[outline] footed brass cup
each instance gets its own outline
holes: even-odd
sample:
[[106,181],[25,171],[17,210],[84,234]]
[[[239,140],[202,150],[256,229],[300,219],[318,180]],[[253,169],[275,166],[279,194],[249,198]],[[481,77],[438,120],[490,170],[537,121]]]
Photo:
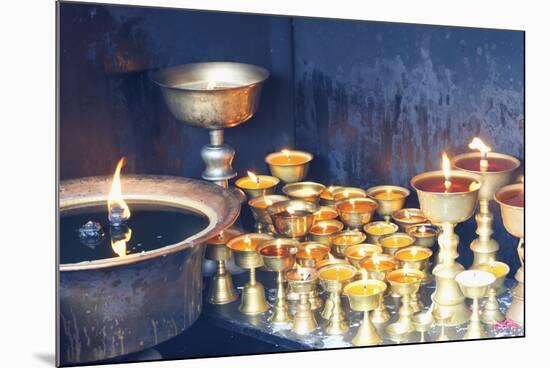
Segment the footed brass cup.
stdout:
[[272,220],[266,208],[275,203],[285,201],[290,199],[286,196],[271,194],[250,199],[248,203],[251,210],[256,223],[255,226],[256,232],[260,233],[264,233],[271,234],[274,230]]
[[322,184],[314,182],[295,182],[286,184],[282,189],[283,193],[289,197],[293,199],[303,200],[318,204],[321,194],[326,187]]
[[[403,208],[406,198],[410,195],[410,191],[403,187],[391,185],[382,185],[378,186],[372,187],[366,191],[368,197],[376,201],[378,204],[376,211],[386,222],[389,222],[393,213]],[[381,197],[380,193],[389,192],[388,197]],[[391,193],[397,193],[394,198]]]
[[271,218],[275,228],[278,233],[286,237],[297,239],[302,238],[309,233],[310,230],[314,223],[314,214],[319,208],[318,204],[302,200],[289,200],[276,203],[268,207],[267,210]]

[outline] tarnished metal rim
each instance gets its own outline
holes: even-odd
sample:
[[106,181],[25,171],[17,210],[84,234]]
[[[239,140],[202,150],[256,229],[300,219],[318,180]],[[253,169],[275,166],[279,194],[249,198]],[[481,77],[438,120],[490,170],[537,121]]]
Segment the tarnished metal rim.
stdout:
[[[240,213],[240,202],[231,192],[216,185],[206,182],[192,179],[168,176],[136,175],[126,175],[121,178],[124,199],[130,202],[161,204],[183,208],[205,215],[209,220],[208,226],[198,233],[180,242],[142,253],[131,254],[121,258],[114,258],[59,265],[60,272],[105,268],[135,263],[170,254],[192,246],[204,244],[209,239],[230,226],[236,221]],[[74,179],[61,182],[59,188],[59,212],[65,209],[81,207],[86,205],[106,203],[112,179],[109,175]]]

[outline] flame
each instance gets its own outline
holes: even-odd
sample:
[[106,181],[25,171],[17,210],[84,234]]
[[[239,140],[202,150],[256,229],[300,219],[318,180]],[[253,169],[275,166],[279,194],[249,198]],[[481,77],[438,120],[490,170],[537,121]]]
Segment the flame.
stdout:
[[371,258],[374,265],[377,266],[380,264],[380,257],[375,253],[374,252]]
[[411,256],[414,258],[418,252],[419,251],[415,248],[414,247],[411,251]]
[[289,162],[291,159],[291,152],[287,149],[283,149],[282,148],[281,153],[283,153],[286,157]]
[[295,214],[296,210],[294,207],[290,206],[287,208],[287,212],[291,215]]
[[410,220],[411,218],[411,216],[408,210],[404,210],[403,212],[404,216],[407,220]]
[[270,199],[264,196],[263,199],[264,197],[264,201],[267,206],[271,206],[273,203],[274,202]]
[[259,178],[251,171],[247,171],[246,173],[250,179],[251,180],[255,183],[258,184],[260,184],[260,178]]
[[367,253],[367,252],[364,248],[360,248],[358,251],[359,256],[361,257],[365,257]]
[[443,152],[442,157],[442,168],[444,173],[445,181],[444,186],[445,184],[445,190],[448,190],[451,186],[451,180],[450,182],[451,176],[451,168],[450,161],[446,153],[447,152]]
[[344,190],[343,192],[343,196],[346,198],[350,197],[349,196],[349,194],[348,190]]
[[493,258],[490,258],[488,263],[491,270],[493,270],[494,266],[495,266],[495,262]]
[[308,257],[311,256],[311,251],[309,246],[306,246],[305,249],[305,251]]
[[426,226],[423,225],[417,230],[421,233],[425,233],[427,230]]
[[484,143],[480,138],[476,137],[469,143],[468,147],[473,150],[479,150],[483,159],[486,159],[487,155],[491,150],[491,148]]
[[327,223],[322,223],[319,225],[323,232],[325,232],[326,231],[328,227]]
[[524,176],[525,175],[521,175],[519,178],[519,182],[523,184],[524,184],[524,179],[525,181]]
[[246,246],[247,249],[251,248],[252,242],[250,237],[248,236],[250,235],[246,235],[244,239],[244,242]]
[[350,199],[350,203],[352,207],[352,209],[355,209],[355,199],[351,198],[353,199]]
[[130,228],[128,228],[126,232],[124,234],[124,238],[116,240],[112,238],[111,241],[111,246],[114,252],[120,257],[125,257],[126,255],[127,242],[131,240],[132,232]]
[[366,270],[362,268],[361,267],[362,280],[363,288],[366,289],[367,287],[368,275]]
[[283,245],[283,239],[280,238],[276,240],[275,243],[277,246],[277,247],[281,247],[279,246]]
[[209,90],[214,90],[216,87],[216,83],[215,81],[212,81],[208,82],[206,89]]
[[131,214],[128,206],[124,200],[122,196],[122,192],[120,176],[121,169],[125,162],[125,158],[123,156],[118,162],[112,182],[111,189],[108,196],[108,205],[109,217],[114,212],[112,211],[123,212],[118,216],[124,221],[129,219]]
[[309,278],[310,274],[310,273],[307,268],[302,267],[298,264],[296,264],[297,266],[297,268],[296,268],[301,280],[306,280]]

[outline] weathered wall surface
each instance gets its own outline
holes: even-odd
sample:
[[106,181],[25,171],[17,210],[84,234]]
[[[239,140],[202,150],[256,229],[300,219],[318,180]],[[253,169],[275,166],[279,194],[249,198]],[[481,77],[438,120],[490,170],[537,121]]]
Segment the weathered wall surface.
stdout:
[[[298,146],[317,155],[312,175],[322,182],[338,184],[347,183],[365,188],[381,184],[394,184],[410,187],[409,182],[415,174],[441,168],[441,153],[446,150],[450,155],[468,151],[467,145],[474,136],[479,136],[496,151],[511,154],[523,160],[524,113],[523,56],[523,32],[429,26],[300,18],[294,20],[296,137]],[[515,241],[507,234],[496,215],[497,238],[504,246],[501,254],[516,266]],[[465,246],[474,236],[475,223],[473,219],[458,228]],[[470,252],[464,249],[461,261],[468,265],[471,261]],[[411,197],[410,204],[415,205],[415,199]]]

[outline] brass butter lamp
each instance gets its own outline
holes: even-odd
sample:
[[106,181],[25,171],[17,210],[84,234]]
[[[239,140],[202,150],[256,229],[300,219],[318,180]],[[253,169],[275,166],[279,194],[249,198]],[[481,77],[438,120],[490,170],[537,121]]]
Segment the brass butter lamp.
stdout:
[[381,185],[379,186],[371,187],[366,192],[368,197],[376,201],[378,204],[376,211],[379,216],[383,217],[386,222],[390,222],[392,214],[396,211],[402,209],[406,199],[410,194],[409,190],[403,187],[391,185]]
[[490,210],[490,202],[493,198],[495,191],[511,182],[515,171],[520,165],[519,160],[514,157],[500,153],[490,152],[490,147],[487,147],[481,140],[476,137],[469,146],[472,149],[478,149],[480,152],[474,152],[466,153],[453,157],[452,164],[456,169],[461,170],[479,175],[482,179],[482,185],[479,192],[479,212],[476,216],[477,227],[476,232],[479,236],[471,242],[470,247],[473,252],[474,256],[472,268],[481,263],[486,263],[491,259],[496,260],[499,247],[498,242],[490,236],[493,234],[492,224],[494,217]]
[[424,275],[422,271],[413,269],[398,269],[391,272],[387,275],[387,279],[390,284],[393,291],[401,297],[401,306],[398,312],[398,320],[388,326],[388,332],[393,333],[390,331],[400,331],[400,334],[405,334],[414,331],[415,327],[412,321],[413,310],[410,305],[411,295],[417,293]]
[[298,268],[287,271],[287,279],[292,290],[299,295],[299,301],[296,307],[296,311],[294,317],[292,330],[299,335],[305,335],[310,333],[317,328],[317,323],[311,309],[310,300],[309,296],[316,286],[318,278],[318,274],[315,269],[307,268],[302,268],[298,266]]
[[308,234],[314,223],[314,213],[318,211],[319,207],[317,204],[304,200],[290,199],[292,200],[283,201],[275,203],[267,208],[267,211],[271,218],[276,231],[282,236],[294,239],[302,239]]
[[379,344],[383,341],[381,337],[370,319],[370,312],[379,306],[383,294],[387,287],[384,282],[377,280],[362,278],[364,279],[348,283],[344,288],[343,293],[348,297],[351,309],[355,311],[363,312],[363,321],[352,341],[353,345],[358,346],[362,346],[375,345]]
[[487,263],[482,263],[475,266],[474,269],[490,272],[494,275],[496,279],[490,287],[487,296],[487,301],[483,307],[483,311],[481,315],[481,321],[486,324],[494,324],[502,321],[506,318],[500,309],[497,297],[499,289],[503,288],[504,282],[510,270],[508,265],[502,262],[494,261],[491,260]]
[[263,259],[266,270],[274,272],[277,272],[277,290],[272,315],[269,319],[270,322],[276,324],[285,324],[290,322],[291,318],[288,309],[284,284],[284,272],[290,269],[294,263],[294,255],[300,244],[298,241],[291,239],[284,239],[280,238],[267,241],[258,246],[258,251]]
[[241,303],[238,309],[242,313],[248,315],[254,315],[263,313],[269,309],[265,294],[265,290],[262,284],[256,280],[256,268],[263,266],[263,259],[257,251],[257,247],[262,243],[274,238],[266,234],[250,233],[241,235],[230,240],[226,245],[234,251],[236,265],[244,269],[248,269],[250,273],[250,281],[244,285],[241,297]]
[[448,323],[452,327],[466,322],[469,317],[469,313],[464,302],[464,297],[454,277],[465,268],[454,260],[458,257],[459,237],[454,233],[454,228],[457,223],[464,222],[473,215],[478,197],[479,189],[481,185],[481,178],[477,175],[462,171],[450,170],[450,162],[445,153],[443,159],[443,170],[423,173],[412,178],[411,184],[417,192],[422,212],[432,223],[441,227],[442,231],[438,238],[440,249],[438,263],[432,271],[436,279],[436,290],[432,297],[434,304],[433,313],[440,315],[451,316]]
[[272,219],[267,211],[267,207],[279,202],[289,200],[286,196],[271,194],[250,199],[248,202],[255,220],[255,231],[259,233],[265,233],[271,235],[273,234],[275,230],[273,226]]
[[500,204],[501,215],[504,226],[509,233],[519,239],[517,250],[518,255],[521,265],[515,275],[515,279],[519,282],[512,290],[512,302],[506,313],[506,318],[511,320],[521,325],[524,325],[524,251],[523,247],[524,239],[524,183],[507,185],[499,190],[495,193],[494,199]]

